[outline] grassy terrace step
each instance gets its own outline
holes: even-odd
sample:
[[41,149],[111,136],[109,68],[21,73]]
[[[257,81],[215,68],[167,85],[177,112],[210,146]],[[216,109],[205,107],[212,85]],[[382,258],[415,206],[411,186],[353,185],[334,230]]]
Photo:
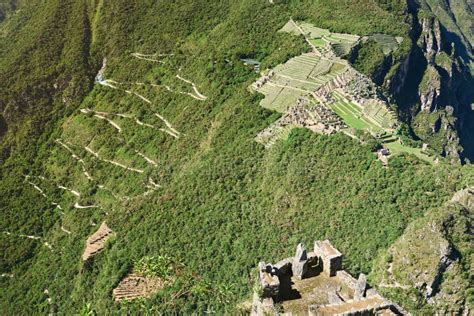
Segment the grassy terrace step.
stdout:
[[394,137],[390,137],[392,138],[388,138],[386,139],[380,140],[382,144],[391,143],[396,141],[398,139]]
[[347,111],[347,107],[346,109],[343,104],[339,103],[334,103],[330,105],[330,106],[333,111],[341,117],[348,126],[356,129],[360,129],[371,130],[371,125],[360,119],[352,113]]

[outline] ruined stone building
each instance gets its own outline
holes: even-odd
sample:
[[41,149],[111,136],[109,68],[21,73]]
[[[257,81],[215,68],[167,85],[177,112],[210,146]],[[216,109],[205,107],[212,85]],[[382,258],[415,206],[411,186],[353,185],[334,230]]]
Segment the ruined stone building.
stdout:
[[350,316],[355,315],[407,315],[408,313],[394,303],[384,298],[375,290],[368,286],[366,276],[362,273],[357,280],[342,268],[342,254],[327,240],[322,241],[315,241],[313,251],[308,252],[302,244],[298,245],[294,257],[285,259],[275,264],[259,263],[258,270],[258,278],[259,290],[254,293],[251,315],[273,315],[283,312],[288,314],[301,315],[305,314],[313,316],[332,315]]

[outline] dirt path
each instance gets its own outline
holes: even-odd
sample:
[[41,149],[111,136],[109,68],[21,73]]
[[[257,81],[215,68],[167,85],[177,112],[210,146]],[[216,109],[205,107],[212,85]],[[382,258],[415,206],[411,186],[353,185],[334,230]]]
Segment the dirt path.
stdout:
[[197,96],[195,96],[191,94],[188,93],[188,94],[196,99],[203,101],[207,99],[207,96],[204,95],[199,92],[196,86],[193,82],[186,79],[185,79],[178,74],[177,73],[176,78],[177,78],[189,84],[191,84],[193,89]]
[[155,167],[159,166],[158,165],[156,162],[142,153],[136,150],[135,151],[136,153],[144,159],[150,164],[154,166]]
[[112,84],[115,83],[115,84],[118,83],[112,80],[101,80],[103,81],[98,81],[98,83],[104,86],[106,86],[114,89],[118,89],[117,87]]
[[71,156],[81,164],[83,173],[86,177],[87,179],[92,181],[93,179],[87,171],[87,170],[85,167],[85,162],[78,156],[77,156],[71,148],[62,142],[58,139],[56,139],[55,142],[62,146],[64,148],[69,152],[71,153]]
[[[30,176],[28,175],[25,176],[25,181],[31,185],[32,185],[34,189],[38,191],[43,197],[49,200],[50,200],[49,196],[45,194],[43,190],[37,185],[29,180]],[[51,204],[61,210],[63,210],[62,206],[60,204],[53,201],[52,200]],[[43,179],[44,179],[44,177],[40,177]]]
[[0,277],[13,278],[14,276],[13,274],[9,273],[2,273],[1,275],[0,273]]
[[[119,131],[117,132],[122,132],[122,128],[116,123],[109,119],[104,116],[101,115],[97,113],[96,112],[93,116],[106,121],[110,124],[116,129]],[[85,114],[94,113],[94,112],[87,108],[83,109],[80,110],[80,111]]]
[[135,168],[129,167],[123,164],[112,160],[101,158],[98,153],[94,151],[90,148],[87,146],[85,146],[84,149],[95,157],[100,160],[117,166],[122,168],[126,170],[132,171],[138,173],[144,173],[144,170]]
[[[179,138],[180,134],[177,130],[172,127],[171,123],[158,113],[154,112],[154,115],[161,119],[165,125],[166,125],[167,129],[159,129],[162,131],[176,138]],[[139,98],[146,103],[150,105],[152,105],[152,104],[151,100],[150,100],[144,96],[136,92],[130,90],[124,89],[119,89],[131,95],[133,95]],[[118,89],[117,87],[113,86],[108,83],[112,82],[116,84],[127,84],[125,83],[121,83],[111,80],[107,80],[98,83],[113,87],[114,89]],[[141,125],[145,125],[143,122],[139,122],[138,118],[137,120],[136,118],[136,122]],[[126,115],[122,115],[122,117],[129,117]],[[143,84],[139,83],[137,83],[141,85]]]
[[95,205],[81,205],[77,202],[76,202],[73,207],[77,209],[83,209],[96,208],[99,206]]
[[164,61],[156,59],[154,58],[160,57],[171,56],[174,54],[161,54],[157,53],[153,54],[144,54],[136,52],[131,54],[134,57],[143,60],[155,62],[163,64],[165,63]]
[[61,185],[57,185],[58,188],[69,192],[78,197],[80,197],[81,196],[79,192],[69,188],[65,187]]
[[161,188],[162,186],[155,182],[154,182],[150,177],[149,182],[153,187],[155,189]]
[[159,130],[160,131],[168,134],[176,138],[179,138],[179,135],[175,135],[177,134],[173,130],[169,130],[152,125],[141,121],[139,119],[132,115],[128,114],[116,113],[104,112],[89,110],[100,115],[107,116],[115,116],[134,120],[135,123],[141,126],[143,126]]
[[[158,117],[159,119],[163,121],[163,122],[169,130],[173,132],[174,135],[173,136],[177,138],[179,138],[179,134],[180,134],[176,129],[175,130],[171,124],[171,123],[158,113],[155,112],[154,115]],[[133,94],[141,99],[145,102],[151,105],[152,103],[151,101],[142,95],[138,93],[127,90],[124,91],[130,94]]]
[[300,26],[291,18],[290,21],[298,30],[303,36],[305,40],[312,48],[313,52],[314,52],[319,56],[321,56],[321,54],[313,43],[309,40],[304,32]]
[[67,234],[71,234],[71,231],[70,231],[65,228],[63,228],[65,227],[61,225],[61,230]]
[[[67,145],[62,142],[58,139],[55,141],[59,144],[69,152],[71,153],[71,156],[81,164],[84,175],[86,176],[88,180],[93,181],[95,181],[94,180],[87,171],[85,167],[85,162],[80,157],[76,155],[72,149]],[[120,200],[122,201],[127,199],[127,197],[122,197],[116,194],[110,189],[104,186],[105,185],[98,184],[98,188],[102,189],[110,193],[115,199]],[[76,193],[80,193],[78,192],[76,191]]]
[[[25,238],[33,240],[42,240],[43,238],[38,236],[21,234],[16,234],[6,231],[2,232],[8,236],[12,236],[21,238]],[[45,241],[44,240],[43,245],[46,246],[49,250],[53,251],[52,245]]]

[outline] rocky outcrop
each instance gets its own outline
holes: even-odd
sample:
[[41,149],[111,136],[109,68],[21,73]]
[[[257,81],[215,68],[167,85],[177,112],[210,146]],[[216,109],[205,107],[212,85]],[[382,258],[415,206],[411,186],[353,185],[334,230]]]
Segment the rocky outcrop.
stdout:
[[402,292],[413,300],[423,296],[425,305],[443,314],[460,314],[467,309],[467,290],[470,286],[468,277],[469,273],[469,263],[474,240],[471,228],[473,224],[474,200],[474,188],[470,187],[455,193],[451,200],[439,209],[432,210],[423,217],[410,224],[403,235],[391,246],[384,260],[378,261],[371,275],[371,280],[375,280],[387,291]]
[[[435,8],[436,4],[424,5],[425,1],[408,1],[413,20],[411,36],[412,46],[411,51],[398,68],[394,76],[387,81],[390,92],[398,104],[399,114],[406,122],[412,125],[413,130],[417,137],[424,141],[441,154],[456,159],[470,158],[474,152],[472,139],[474,135],[467,130],[472,129],[472,114],[471,105],[474,101],[474,83],[468,67],[460,56],[461,52],[462,41],[458,43],[453,42],[454,35],[448,32],[446,26],[441,23],[445,17],[437,16],[438,8],[431,12],[431,7]],[[425,114],[437,113],[441,111],[440,122],[429,120],[422,122]],[[449,11],[449,6],[444,3],[439,5]],[[432,129],[431,133],[423,132]],[[422,123],[417,126],[414,122]]]
[[423,78],[422,83],[419,90],[419,95],[421,107],[421,111],[433,112],[438,110],[439,101],[441,96],[441,76],[436,68],[432,65],[428,65],[428,67]]
[[459,204],[470,210],[474,210],[474,187],[470,187],[459,191],[455,193],[450,201],[453,203]]
[[441,30],[439,21],[433,17],[429,17],[427,18],[422,18],[420,22],[421,28],[421,35],[418,41],[418,45],[423,51],[425,56],[429,63],[433,63],[437,54],[442,51],[442,46],[443,44],[441,36]]

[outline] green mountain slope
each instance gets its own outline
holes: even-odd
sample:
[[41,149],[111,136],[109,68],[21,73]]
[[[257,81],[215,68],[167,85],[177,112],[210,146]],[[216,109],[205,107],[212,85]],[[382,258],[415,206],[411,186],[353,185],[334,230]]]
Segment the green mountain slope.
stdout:
[[[327,238],[345,254],[348,271],[369,273],[377,253],[385,251],[400,237],[408,224],[430,210],[439,207],[456,191],[472,182],[471,166],[450,165],[442,159],[439,164],[427,164],[413,156],[401,155],[391,158],[389,168],[382,167],[369,144],[363,144],[343,134],[318,135],[303,129],[294,129],[286,140],[278,141],[269,151],[253,138],[282,115],[260,107],[261,95],[253,94],[247,88],[259,76],[239,60],[243,57],[256,58],[265,70],[309,49],[303,38],[277,32],[292,16],[338,32],[367,35],[383,33],[408,38],[409,23],[402,1],[276,1],[272,4],[266,1],[78,1],[50,0],[20,2],[1,24],[0,53],[1,166],[0,181],[0,235],[1,313],[8,314],[80,313],[94,310],[99,314],[142,310],[182,313],[231,310],[250,295],[252,288],[251,271],[262,257],[273,259],[285,257],[296,242]],[[176,262],[169,285],[150,298],[128,303],[114,303],[112,291],[142,257],[168,255]],[[86,263],[81,259],[87,239],[104,220],[115,233],[103,251]],[[95,78],[103,65],[102,78]]]

